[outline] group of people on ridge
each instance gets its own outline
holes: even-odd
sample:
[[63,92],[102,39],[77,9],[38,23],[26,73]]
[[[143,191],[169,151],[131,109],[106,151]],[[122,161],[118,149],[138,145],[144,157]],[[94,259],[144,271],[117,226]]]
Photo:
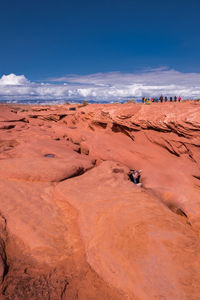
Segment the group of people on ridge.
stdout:
[[169,99],[167,96],[163,97],[162,94],[159,98],[155,97],[156,98],[150,98],[152,99],[144,97],[143,96],[142,101],[143,103],[150,102],[150,101],[153,102],[168,102],[166,101],[173,102],[178,102],[176,101],[180,102],[181,101],[181,97],[179,96],[178,98],[177,96],[171,97],[170,95]]

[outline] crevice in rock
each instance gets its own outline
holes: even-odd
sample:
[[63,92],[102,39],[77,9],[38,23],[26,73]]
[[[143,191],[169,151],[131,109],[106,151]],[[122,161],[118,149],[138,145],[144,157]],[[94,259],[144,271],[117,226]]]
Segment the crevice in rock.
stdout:
[[177,153],[173,147],[170,142],[162,138],[164,143],[166,144],[159,143],[158,141],[152,140],[144,131],[144,133],[146,137],[150,142],[155,144],[161,147],[169,152],[174,155],[178,157],[180,157],[179,153]]
[[16,110],[11,109],[11,113],[12,112],[16,114],[19,112]]
[[73,149],[76,153],[81,154],[81,148],[80,147],[76,149]]
[[187,147],[185,143],[184,145],[187,151],[189,157],[192,161],[196,163],[198,161],[195,160],[191,151],[188,147],[188,145]]
[[79,167],[74,174],[68,177],[64,178],[59,181],[60,182],[73,178],[81,175],[85,173],[86,171],[83,167]]
[[30,119],[31,118],[37,119],[38,117],[38,115],[29,115]]
[[[172,154],[178,157],[180,157],[179,153],[177,153],[177,152],[169,141],[165,139],[163,139],[164,141],[167,145],[166,146],[161,144],[159,145],[162,146]],[[167,146],[168,144],[168,148]]]
[[134,141],[134,137],[131,133],[133,132],[131,131],[138,131],[136,130],[128,128],[130,127],[120,125],[115,123],[113,123],[112,127],[112,131],[116,133],[119,132],[120,132],[124,134],[130,138]]
[[[150,125],[147,124],[147,127],[143,127],[142,124],[137,124],[133,122],[132,123],[133,125],[141,128],[139,129],[142,130],[151,130],[164,133],[169,133],[171,132],[176,134],[177,136],[186,138],[190,138],[193,136],[188,131],[193,131],[191,132],[198,131],[199,131],[199,128],[189,128],[188,130],[187,133],[185,127],[180,124],[179,123],[177,127],[176,124],[169,124],[165,123],[163,124],[167,127],[166,128],[162,128]],[[185,123],[187,123],[186,121]]]
[[64,115],[60,115],[60,119],[58,120],[61,120],[67,116],[67,114],[62,114]]
[[92,164],[94,165],[86,169],[82,168],[84,167],[79,167],[75,173],[68,177],[64,178],[59,181],[60,182],[76,177],[80,176],[84,174],[92,169],[96,166],[96,160],[93,160]]
[[170,210],[178,215],[184,216],[184,217],[188,218],[187,214],[180,208],[177,207],[171,204],[167,205],[167,206]]
[[59,115],[60,114],[53,114],[45,115],[33,114],[35,115],[30,115],[28,116],[29,118],[38,119],[45,121],[52,121],[57,122],[64,118],[66,115],[67,117],[67,114],[63,114]]
[[[198,131],[199,131],[199,129],[191,128],[184,127],[184,126],[180,124],[179,123],[177,127],[176,124],[173,124],[173,126],[170,126],[170,124],[166,124],[169,129],[171,129],[171,133],[172,132],[176,134],[180,137],[188,138],[189,139],[193,136],[193,132]],[[187,123],[186,121],[185,123]]]
[[88,125],[88,128],[93,131],[95,131],[95,129],[90,125]]
[[12,119],[14,120],[8,120],[0,121],[1,122],[11,123],[12,122],[22,122],[29,123],[28,119],[24,118],[20,118],[22,119],[16,119],[18,120]]
[[0,130],[4,130],[11,129],[15,128],[16,125],[5,125],[1,126],[0,124]]
[[171,131],[163,128],[156,127],[149,125],[147,125],[147,128],[141,128],[144,130],[151,130],[164,133],[170,132]]
[[[45,108],[38,108],[36,109],[32,109],[32,111],[37,111],[35,112],[43,111],[47,111],[49,109]],[[27,111],[28,111],[28,110],[27,109]]]
[[193,177],[199,180],[200,180],[200,175],[192,175]]
[[106,129],[107,125],[107,122],[94,121],[93,123],[92,121],[92,124],[98,127],[100,127],[104,129]]
[[62,291],[61,292],[61,300],[64,298],[62,297],[66,295],[65,294],[67,287],[69,284],[67,281],[66,283],[63,287]]
[[184,211],[184,210],[179,207],[177,207],[173,204],[168,204],[167,207],[174,213],[180,216],[185,218],[186,219],[186,223],[191,226],[191,223],[190,223],[187,215]]

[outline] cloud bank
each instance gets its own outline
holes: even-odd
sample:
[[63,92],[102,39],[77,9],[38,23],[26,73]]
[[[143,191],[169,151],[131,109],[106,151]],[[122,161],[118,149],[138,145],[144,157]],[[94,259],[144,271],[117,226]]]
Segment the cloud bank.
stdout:
[[3,75],[0,80],[0,85],[22,85],[27,84],[30,82],[24,77],[26,76],[22,75],[16,76],[15,74],[12,74],[8,75]]
[[179,95],[183,98],[200,98],[200,73],[182,73],[175,70],[171,70],[164,68],[159,69],[152,69],[137,73],[123,73],[119,72],[99,73],[87,75],[68,75],[57,78],[51,78],[45,83],[30,82],[24,75],[17,75],[13,74],[7,75],[3,75],[0,79],[0,101],[4,100],[9,102],[32,101],[42,100],[52,102],[50,101],[64,102],[68,100],[91,100],[100,102],[101,101],[123,101],[133,97],[136,98],[140,98],[144,96],[150,97],[154,96],[158,97],[161,94],[169,96]]

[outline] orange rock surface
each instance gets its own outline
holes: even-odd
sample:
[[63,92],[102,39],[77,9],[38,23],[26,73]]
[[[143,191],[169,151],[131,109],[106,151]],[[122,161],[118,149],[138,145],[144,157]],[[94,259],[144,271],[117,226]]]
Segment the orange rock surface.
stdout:
[[[200,103],[196,102],[145,104],[104,104],[44,106],[8,105],[0,105],[0,270],[0,299],[41,300],[75,299],[86,300],[121,300],[200,299],[200,150]],[[128,178],[129,169],[142,169],[141,188],[133,184]]]

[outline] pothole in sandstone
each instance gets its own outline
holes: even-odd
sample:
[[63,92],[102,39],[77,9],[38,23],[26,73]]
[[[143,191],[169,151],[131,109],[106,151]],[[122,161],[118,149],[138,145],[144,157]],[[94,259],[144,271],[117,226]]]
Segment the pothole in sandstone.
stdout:
[[52,154],[48,153],[50,154],[46,154],[43,156],[53,158],[56,156],[53,154]]

